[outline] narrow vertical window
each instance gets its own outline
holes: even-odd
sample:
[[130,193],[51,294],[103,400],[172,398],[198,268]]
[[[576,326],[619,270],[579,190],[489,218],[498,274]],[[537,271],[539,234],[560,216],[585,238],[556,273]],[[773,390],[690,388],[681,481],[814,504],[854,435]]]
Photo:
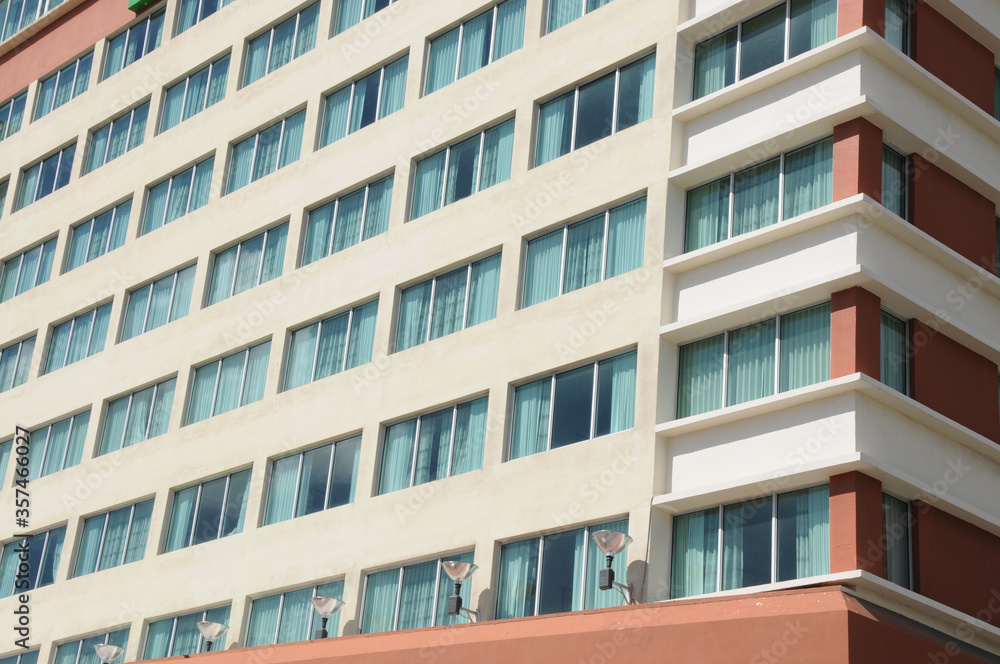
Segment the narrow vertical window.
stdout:
[[911,566],[911,515],[909,503],[883,492],[882,500],[885,572],[885,578],[889,581],[908,589],[912,589]]
[[57,238],[52,238],[25,251],[3,262],[0,272],[0,302],[6,301],[48,281],[51,275],[55,252]]
[[910,17],[913,10],[909,0],[886,0],[885,11],[885,39],[892,45],[904,53],[909,55],[910,47]]
[[132,200],[130,199],[72,228],[66,267],[67,272],[121,247],[124,243],[131,214]]
[[270,348],[270,340],[245,350],[234,353],[195,369],[187,415],[186,424],[192,424],[200,421],[258,401],[263,398]]
[[908,172],[906,156],[887,145],[883,145],[882,176],[882,189],[881,194],[882,204],[892,212],[904,219],[908,219]]
[[177,378],[172,378],[114,400],[109,403],[100,442],[99,455],[103,455],[166,433],[170,417]]
[[908,394],[908,322],[882,310],[881,315],[880,338],[881,354],[881,382],[890,387],[904,394]]
[[313,49],[316,42],[320,4],[318,1],[250,41],[248,46],[242,86],[247,86]]
[[214,304],[281,276],[283,270],[288,224],[284,223],[246,240],[235,246],[215,254],[209,286],[206,306]]

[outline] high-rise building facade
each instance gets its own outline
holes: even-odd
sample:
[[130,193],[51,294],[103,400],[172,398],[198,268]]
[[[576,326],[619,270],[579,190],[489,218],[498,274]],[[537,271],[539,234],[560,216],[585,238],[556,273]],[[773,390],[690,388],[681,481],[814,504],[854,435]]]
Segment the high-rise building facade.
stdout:
[[[621,661],[996,662],[1000,656],[1000,119],[1000,6],[993,0],[500,0],[0,0],[0,597],[0,664],[97,664],[93,645],[119,644],[125,662],[202,652],[199,620],[228,625],[210,657],[260,661]],[[610,563],[623,592],[598,588],[605,559],[593,536],[604,529],[629,534],[632,543]],[[478,565],[460,595],[476,618],[449,615],[445,560]],[[342,599],[321,641],[311,597]]]

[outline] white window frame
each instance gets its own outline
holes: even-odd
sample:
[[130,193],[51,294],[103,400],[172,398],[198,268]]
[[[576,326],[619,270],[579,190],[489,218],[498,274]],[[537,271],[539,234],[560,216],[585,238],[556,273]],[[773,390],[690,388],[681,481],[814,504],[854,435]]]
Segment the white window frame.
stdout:
[[[350,89],[347,113],[347,125],[345,133],[345,137],[369,126],[386,116],[381,116],[386,68],[403,59],[408,59],[408,53],[383,64],[378,68],[354,79],[348,84],[344,85],[323,96],[323,119],[320,129],[320,139],[324,132],[329,114],[329,102],[331,97],[348,88]],[[354,108],[356,86],[361,81],[376,73],[379,72],[379,81],[376,105],[376,118],[369,125],[365,125],[355,130],[351,130],[351,119]],[[328,146],[342,139],[335,139],[329,143],[317,145],[320,149]]]
[[[75,93],[81,63],[85,58],[90,58],[91,64],[87,76],[92,76],[94,50],[92,49],[70,62],[44,78],[39,80],[36,89],[35,107],[32,113],[32,121],[37,121],[60,107],[55,105],[55,94],[58,92],[63,75],[71,67],[73,79],[70,97],[63,105],[74,99],[79,95]],[[56,86],[53,94],[52,105],[39,116],[42,89],[47,82],[54,78],[56,79]],[[90,79],[88,78],[87,87],[78,94],[83,94],[89,89]]]
[[[196,546],[194,541],[200,505],[205,485],[224,477],[226,482],[222,500],[222,508],[217,533],[215,537],[202,543],[219,540],[225,537],[222,533],[226,518],[226,507],[228,502],[232,478],[237,474],[249,471],[247,482],[247,493],[244,497],[243,511],[247,511],[252,478],[252,466],[232,471],[220,476],[204,480],[192,485],[176,488],[171,491],[170,512],[164,530],[168,535],[172,525],[175,511],[177,494],[194,486],[198,488],[194,505],[191,514],[191,519],[188,523],[189,534],[187,544],[172,551],[179,551]],[[164,549],[161,553],[173,552],[167,550],[164,543]]]
[[[161,45],[165,35],[161,34],[161,44],[153,48],[149,48],[149,27],[155,17],[162,16],[163,23],[162,32],[165,32],[166,7],[164,3],[159,9],[151,10],[146,16],[113,35],[105,40],[104,57],[99,74],[99,81],[105,80],[124,70],[129,65],[124,63],[127,56],[127,48],[132,32],[141,25],[145,25],[142,53],[136,57],[132,64],[150,53]],[[110,55],[110,45],[116,38],[125,35],[125,47],[122,51],[121,64],[113,74],[106,74]]]
[[[143,319],[142,331],[130,338],[135,338],[152,330],[147,328],[152,299],[152,291],[156,284],[167,279],[172,278],[170,301],[170,305],[167,312],[167,321],[164,325],[170,322],[176,304],[175,300],[177,283],[181,272],[196,266],[196,263],[192,263],[164,276],[149,282],[144,285],[134,288],[128,291],[124,308],[124,316],[127,316],[129,305],[133,296],[141,291],[148,290],[150,295],[147,300],[145,312]],[[120,327],[119,334],[119,343],[126,340],[121,337],[123,337],[125,330],[124,322]]]
[[327,244],[324,256],[313,261],[315,263],[332,255],[339,217],[340,205],[341,200],[364,190],[364,200],[361,213],[361,221],[358,240],[354,244],[359,244],[364,241],[371,188],[387,180],[393,180],[394,185],[394,172],[375,179],[338,196],[334,200],[307,209],[301,248],[298,268],[311,263],[304,263],[306,243],[312,221],[312,214],[325,207],[332,206],[332,222],[330,232],[330,238]]
[[[361,432],[350,436],[342,437],[334,441],[305,449],[295,453],[269,459],[268,476],[268,486],[263,502],[263,514],[260,522],[262,526],[290,521],[301,516],[296,515],[299,502],[304,461],[304,456],[308,453],[330,446],[331,452],[327,475],[326,491],[324,497],[324,511],[335,508],[328,506],[331,489],[337,446],[345,442],[360,438]],[[289,519],[266,523],[269,502],[273,487],[274,468],[277,463],[289,457],[298,457],[298,467],[294,489],[295,493],[291,509],[292,515]],[[357,477],[355,473],[352,477],[352,482],[356,485]],[[359,442],[359,455],[360,453],[360,440]]]
[[[84,167],[87,173],[91,173],[104,166],[118,157],[109,159],[108,155],[111,148],[111,139],[115,123],[122,120],[128,116],[129,123],[125,138],[125,147],[120,157],[141,146],[145,140],[145,133],[148,129],[149,108],[151,101],[147,101],[134,107],[91,131],[86,157],[84,161]],[[108,140],[104,149],[104,156],[99,164],[90,169],[90,163],[95,146],[95,135],[108,127]],[[132,147],[127,147],[132,143],[135,115],[141,108],[146,108],[147,117],[141,141]]]
[[[244,60],[240,78],[240,90],[264,78],[283,65],[281,65],[275,69],[270,69],[270,64],[275,29],[293,17],[288,16],[251,38],[247,39]],[[267,64],[266,71],[259,78],[252,81],[246,81],[249,64],[249,57],[251,46],[255,41],[263,37],[264,35],[268,35],[268,45],[266,59]],[[295,16],[295,25],[291,47],[291,56],[288,64],[306,53],[304,52],[299,56],[294,55],[298,47],[299,35],[299,30],[302,14],[313,7],[320,5],[320,0],[317,0],[296,11]],[[319,38],[319,29],[317,23],[317,43]]]
[[[37,466],[39,473],[37,479],[44,477],[43,471],[45,463],[48,459],[48,444],[51,433],[51,428],[56,425],[68,420],[70,421],[70,426],[67,432],[67,443],[62,455],[62,459],[59,470],[64,470],[68,467],[66,464],[69,451],[69,442],[72,438],[77,426],[77,417],[90,413],[88,409],[60,419],[42,427],[31,431],[30,434],[32,445],[37,447],[36,436],[43,431],[45,432],[44,446],[41,454],[41,458]],[[89,427],[89,418],[86,426]]]
[[[80,550],[77,551],[76,561],[74,561],[72,579],[100,572],[100,563],[106,542],[107,529],[111,513],[122,508],[116,508],[103,513],[84,518],[84,526],[81,526],[81,534],[88,520],[103,517],[104,523],[95,561],[96,566],[94,570],[80,575],[75,574],[76,567],[79,563]],[[129,505],[129,520],[123,540],[122,550],[119,562],[105,569],[112,569],[124,565],[127,556],[129,540],[134,522],[136,508],[140,505],[153,502],[155,498],[148,498]]]
[[[77,644],[77,655],[74,664],[79,664],[82,656],[82,647],[84,642],[89,640],[101,634],[96,634],[89,637],[85,637],[78,639],[57,644],[54,644],[54,652],[58,652],[61,647],[74,644]],[[111,630],[103,634],[103,643],[108,644],[111,636],[119,632],[125,632],[127,637],[130,631],[130,626],[126,626],[116,630]]]
[[[131,219],[131,209],[132,197],[97,214],[91,216],[85,221],[71,227],[69,240],[64,259],[63,274],[86,264],[101,257],[114,250],[110,245],[119,223],[124,223],[119,218],[119,210],[124,204],[129,203],[128,218],[123,221],[127,224]],[[112,212],[112,220],[104,246],[100,253],[94,259],[86,260],[78,266],[69,267],[77,232],[85,225],[89,225],[87,231],[87,255],[89,255],[93,233],[93,226],[97,219],[108,212]]]
[[[133,401],[136,394],[152,387],[153,393],[150,404],[150,410],[144,430],[144,437],[139,442],[143,442],[150,439],[149,433],[157,399],[163,386],[170,381],[175,381],[174,391],[176,395],[176,376],[172,376],[145,387],[134,390],[128,394],[108,401],[105,406],[105,420],[102,427],[100,439],[97,444],[98,450],[96,456],[108,454],[125,448],[124,441],[132,408]],[[114,449],[104,452],[100,451],[103,446],[107,429],[107,413],[112,404],[126,398],[129,399],[125,415],[125,425],[123,426],[121,439],[116,441]]]
[[[172,85],[165,87],[161,96],[159,115],[159,120],[156,124],[155,135],[163,133],[179,125],[189,118],[181,118],[176,124],[164,129],[163,124],[166,117],[165,110],[168,93],[173,89],[179,86],[184,85],[184,93],[181,104],[182,114],[187,105],[191,79],[208,69],[208,79],[206,84],[202,101],[202,110],[192,114],[191,118],[210,107],[207,102],[211,85],[214,80],[216,68],[223,60],[227,60],[227,88],[228,86],[228,71],[231,64],[231,52],[227,51],[226,53],[215,58],[207,64],[199,68],[181,80],[176,82]],[[204,0],[194,0],[200,3]],[[216,103],[222,102],[223,98]]]
[[[198,167],[215,158],[214,153],[169,176],[162,178],[146,188],[144,195],[142,218],[139,224],[139,237],[145,235],[171,223],[166,220],[170,197],[175,179],[190,170],[192,171],[191,179],[185,211],[182,217],[193,212],[191,205],[194,189],[194,180],[197,175]],[[164,207],[163,220],[157,228],[145,232],[146,221],[149,210],[149,200],[152,190],[160,186],[167,182],[166,204]],[[214,177],[214,160],[212,170]],[[211,186],[209,195],[211,199]]]
[[[63,167],[62,161],[66,151],[72,148],[74,161],[76,156],[76,140],[26,167],[21,169],[20,184],[16,195],[15,206],[15,211],[23,209],[66,186],[72,181],[72,162],[70,166],[70,178],[62,187],[58,186],[59,174]],[[49,193],[38,196],[42,183],[41,171],[44,167],[45,162],[56,157],[56,174],[53,184],[53,189]],[[40,171],[35,183],[34,192],[28,202],[19,206],[25,184],[25,179],[30,171],[36,168]]]
[[[17,275],[14,282],[14,293],[6,300],[0,300],[0,302],[6,301],[48,282],[52,278],[51,271],[54,266],[54,255],[56,247],[57,235],[38,243],[5,260],[0,263],[0,283],[6,274],[8,269],[15,269]],[[34,284],[28,287],[19,293],[18,290],[21,285],[21,280],[25,277],[23,270],[25,256],[39,249],[39,256],[34,278]],[[50,266],[50,274],[42,281],[38,281],[43,257],[45,256],[46,248],[50,243],[53,257],[52,266]],[[11,262],[17,260],[16,267],[8,268]]]
[[196,423],[187,421],[190,415],[194,393],[193,387],[199,370],[216,364],[216,372],[212,395],[211,413],[205,419],[209,419],[217,415],[215,411],[221,372],[221,365],[225,359],[240,354],[244,354],[240,383],[240,395],[238,404],[233,410],[248,404],[244,403],[246,388],[246,379],[250,352],[257,347],[264,344],[270,343],[270,338],[237,351],[233,352],[201,365],[194,367],[189,385],[189,392],[185,417],[185,426]]

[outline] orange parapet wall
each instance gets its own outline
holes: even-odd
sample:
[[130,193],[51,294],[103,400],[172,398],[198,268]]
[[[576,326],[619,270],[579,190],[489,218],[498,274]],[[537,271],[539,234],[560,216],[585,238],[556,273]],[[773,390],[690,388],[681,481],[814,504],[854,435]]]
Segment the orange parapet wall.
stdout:
[[[128,10],[126,0],[84,0],[51,22],[43,18],[20,33],[3,45],[8,50],[0,56],[0,102],[19,92],[33,82],[80,55],[100,41],[126,25],[135,18],[135,14]],[[67,0],[66,5],[73,5],[73,0]],[[98,69],[96,61],[93,68]]]

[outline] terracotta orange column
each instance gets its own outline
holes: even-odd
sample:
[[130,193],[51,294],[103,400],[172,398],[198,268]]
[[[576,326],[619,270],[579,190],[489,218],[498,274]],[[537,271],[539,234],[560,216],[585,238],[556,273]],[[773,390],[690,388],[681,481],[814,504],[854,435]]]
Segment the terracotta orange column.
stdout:
[[857,118],[834,127],[833,168],[833,200],[837,201],[862,193],[866,194],[881,203],[882,175],[882,130],[864,118]]
[[880,343],[880,329],[881,311],[880,298],[859,286],[847,290],[833,293],[831,299],[831,379],[862,372],[877,380],[881,378]]
[[830,542],[831,550],[830,573],[860,570],[884,577],[884,548],[881,482],[862,473],[855,471],[830,477]]
[[885,13],[885,0],[838,0],[838,28],[837,33],[839,37],[865,26],[869,27],[879,35],[884,37]]

